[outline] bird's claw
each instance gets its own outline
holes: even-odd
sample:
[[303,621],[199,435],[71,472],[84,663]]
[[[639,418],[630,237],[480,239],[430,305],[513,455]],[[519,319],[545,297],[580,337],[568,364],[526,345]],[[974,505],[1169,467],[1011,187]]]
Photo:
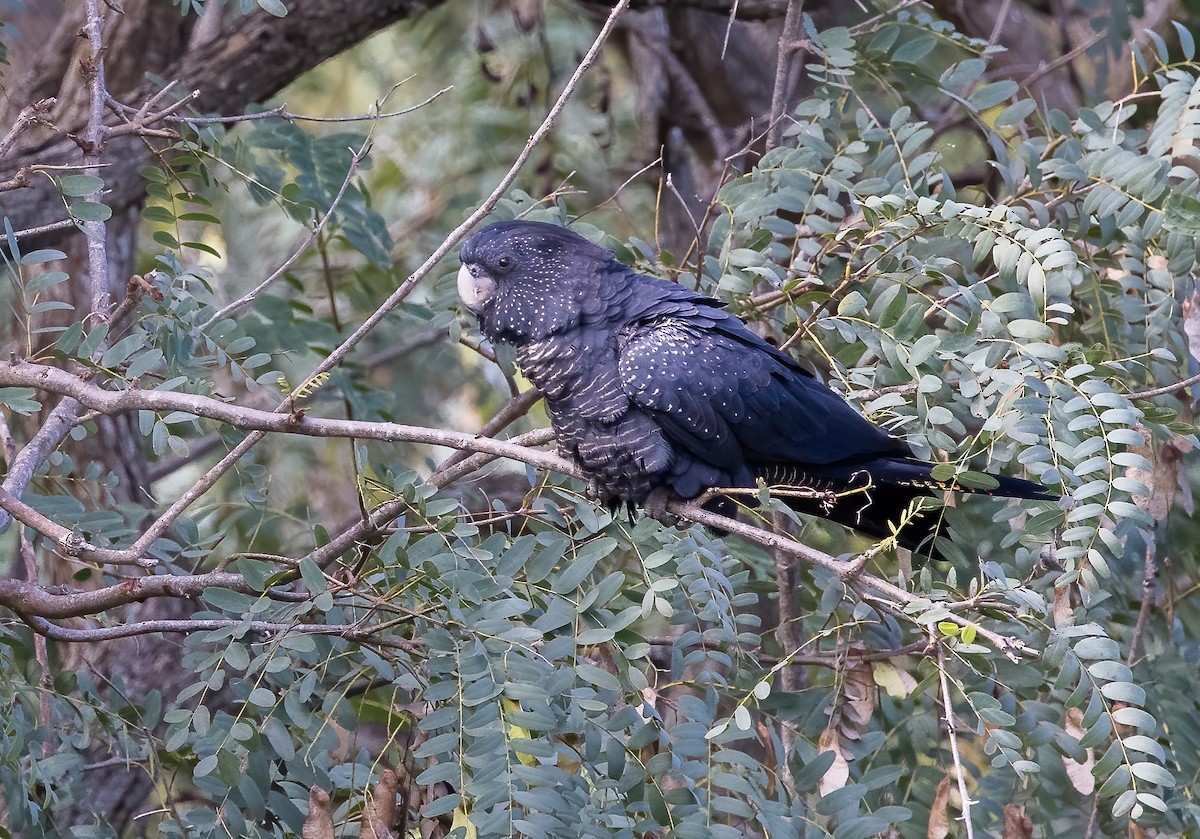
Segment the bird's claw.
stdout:
[[646,515],[656,520],[667,527],[674,527],[680,524],[680,518],[667,510],[668,504],[679,498],[669,489],[661,487],[650,491],[643,503],[643,507]]
[[583,490],[586,498],[592,501],[601,501],[605,500],[598,478],[593,477],[588,479]]

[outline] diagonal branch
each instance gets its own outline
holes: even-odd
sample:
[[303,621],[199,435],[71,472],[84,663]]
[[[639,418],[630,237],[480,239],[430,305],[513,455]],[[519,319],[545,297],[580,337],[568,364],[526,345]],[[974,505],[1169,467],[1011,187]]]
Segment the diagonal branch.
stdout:
[[[787,536],[775,533],[705,510],[694,501],[683,502],[674,501],[667,504],[667,510],[681,518],[700,524],[715,530],[729,532],[774,551],[780,551],[833,572],[847,585],[860,591],[865,588],[903,607],[918,603],[921,598],[877,576],[863,571],[857,560],[842,561]],[[1036,652],[1030,649],[1019,638],[1001,635],[959,615],[952,613],[944,618],[964,627],[969,626],[1015,663],[1022,654],[1035,656]]]
[[69,397],[83,405],[104,414],[115,414],[131,411],[179,412],[222,422],[244,431],[284,433],[315,437],[372,439],[382,441],[424,443],[518,459],[533,465],[573,475],[579,475],[578,467],[558,456],[476,434],[400,424],[311,417],[300,411],[285,413],[245,407],[198,394],[134,389],[112,392],[58,368],[19,361],[0,365],[0,386],[31,387]]

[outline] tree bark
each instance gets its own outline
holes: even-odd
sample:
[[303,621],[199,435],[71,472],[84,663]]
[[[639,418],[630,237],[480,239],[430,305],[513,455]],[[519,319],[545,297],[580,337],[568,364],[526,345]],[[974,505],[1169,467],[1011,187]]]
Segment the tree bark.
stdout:
[[[110,93],[121,102],[137,106],[160,89],[143,77],[146,71],[160,73],[163,78],[176,81],[178,92],[199,91],[194,111],[237,116],[250,104],[265,101],[305,72],[389,24],[437,6],[441,0],[291,0],[287,17],[276,18],[260,10],[228,21],[216,37],[194,47],[158,50],[152,48],[188,31],[175,7],[162,3],[127,3],[128,7],[148,8],[138,27],[124,27],[119,33],[129,46],[111,45],[107,55],[151,58],[178,55],[177,60],[162,68],[144,64],[126,76],[128,84],[109,84]],[[27,89],[30,98],[11,96],[0,135],[26,103],[53,94],[71,100],[78,81],[71,70],[75,63],[60,60],[64,34],[77,32],[81,14],[76,3],[57,30],[55,49],[46,50],[39,75]],[[106,151],[106,201],[116,214],[141,202],[145,190],[138,173],[153,156],[143,143],[132,139],[111,145]],[[78,144],[67,136],[83,123],[65,118],[53,135],[32,146],[26,145],[0,164],[0,182],[8,179],[28,165],[74,165],[82,160]],[[65,219],[60,195],[50,187],[35,182],[28,188],[3,194],[2,211],[20,230],[44,225]],[[72,82],[63,90],[64,78]],[[167,24],[176,23],[175,33]]]

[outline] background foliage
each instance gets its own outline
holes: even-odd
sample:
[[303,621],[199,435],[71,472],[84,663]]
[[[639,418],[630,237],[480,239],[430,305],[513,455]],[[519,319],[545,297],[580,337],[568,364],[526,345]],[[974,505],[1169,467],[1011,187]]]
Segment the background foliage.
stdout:
[[[1062,504],[952,499],[950,562],[922,566],[823,522],[798,519],[765,490],[745,511],[752,539],[613,516],[593,506],[572,476],[503,460],[457,473],[419,434],[371,440],[367,424],[475,431],[521,386],[503,349],[486,347],[457,301],[448,258],[329,373],[310,373],[419,266],[510,166],[596,33],[575,6],[441,7],[390,29],[301,80],[287,95],[289,113],[356,119],[322,123],[277,115],[228,125],[188,111],[146,169],[133,317],[110,327],[56,290],[84,280],[55,242],[25,243],[23,219],[5,217],[5,335],[15,355],[0,389],[8,468],[55,402],[23,362],[69,368],[108,392],[144,391],[230,405],[360,422],[339,439],[271,432],[226,468],[218,460],[259,432],[200,410],[140,408],[129,415],[150,470],[146,497],[122,495],[124,477],[83,445],[115,410],[84,413],[20,497],[29,508],[99,548],[128,549],[186,491],[212,486],[143,545],[168,596],[194,605],[168,626],[81,599],[136,582],[130,568],[67,557],[50,529],[19,513],[2,538],[16,559],[0,635],[0,774],[8,835],[61,835],[65,811],[88,807],[97,772],[116,762],[150,780],[136,821],[103,811],[70,827],[74,836],[594,835],[903,837],[1197,835],[1198,719],[1193,389],[1197,361],[1200,85],[1191,30],[1175,23],[1128,49],[1134,77],[1114,99],[1096,82],[1074,113],[1051,107],[996,70],[999,50],[916,3],[903,3],[840,26],[816,16],[793,20],[803,73],[778,137],[723,169],[697,244],[668,235],[664,205],[687,203],[668,180],[641,177],[637,75],[610,45],[494,215],[570,222],[628,262],[719,296],[949,476],[989,470],[1026,475],[1062,493]],[[183,678],[139,694],[81,658],[72,642],[112,644],[126,634],[171,638]],[[108,221],[105,170],[49,172],[78,227]],[[1101,40],[1093,67],[1108,68],[1127,44]],[[810,549],[808,562],[770,531],[785,531]],[[30,589],[74,600],[52,613]],[[511,432],[545,424],[536,407]]]

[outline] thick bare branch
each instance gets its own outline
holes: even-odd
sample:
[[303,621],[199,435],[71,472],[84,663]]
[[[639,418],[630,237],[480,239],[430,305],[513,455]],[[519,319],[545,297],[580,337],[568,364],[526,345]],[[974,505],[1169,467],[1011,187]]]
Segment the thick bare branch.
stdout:
[[0,579],[0,605],[22,615],[59,619],[98,614],[107,610],[156,597],[197,597],[208,587],[231,589],[249,593],[253,591],[240,574],[219,571],[189,576],[159,575],[135,577],[117,584],[94,590],[80,590],[55,587],[54,591],[27,581],[14,579]]
[[[161,77],[176,80],[178,89],[199,91],[194,107],[203,113],[239,114],[250,104],[263,102],[310,69],[392,23],[440,5],[440,0],[373,0],[368,4],[355,0],[291,0],[287,17],[277,18],[260,10],[233,18],[218,38],[185,52]],[[146,183],[136,174],[151,161],[151,151],[142,141],[130,138],[123,142],[110,144],[105,157],[106,203],[118,214],[142,200]],[[33,229],[62,219],[62,198],[51,185],[6,195],[4,214]],[[31,161],[46,164],[80,164],[82,149],[64,133],[79,130],[82,125],[60,125],[63,134],[40,147],[0,161],[0,182]],[[144,102],[157,94],[160,88],[149,80],[132,90],[112,90],[113,95],[125,102]]]
[[136,410],[175,411],[219,421],[243,430],[286,433],[317,437],[354,438],[422,443],[513,458],[537,466],[575,475],[578,467],[558,456],[472,434],[417,426],[310,417],[300,411],[281,413],[245,407],[197,394],[134,389],[119,391],[110,391],[58,368],[19,361],[14,363],[0,363],[0,386],[31,387],[69,397],[92,409],[108,415]]

